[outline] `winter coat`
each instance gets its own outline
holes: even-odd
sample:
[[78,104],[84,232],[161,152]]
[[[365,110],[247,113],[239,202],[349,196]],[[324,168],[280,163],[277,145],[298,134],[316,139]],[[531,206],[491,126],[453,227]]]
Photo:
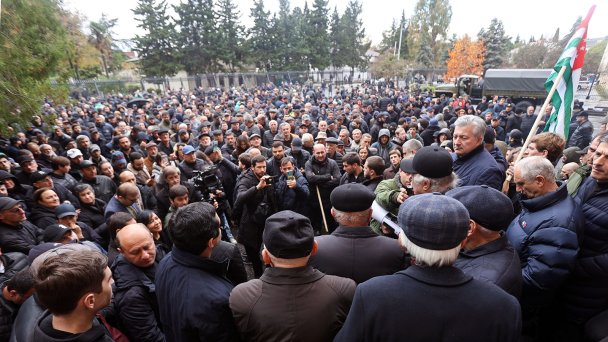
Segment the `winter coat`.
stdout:
[[575,201],[580,205],[584,219],[584,234],[573,273],[563,286],[559,299],[564,305],[567,318],[578,323],[582,323],[604,310],[608,309],[608,256],[608,187],[605,182],[601,186],[595,179],[588,177],[583,183],[576,194]]
[[[260,248],[262,241],[262,234],[266,218],[274,213],[276,208],[273,199],[273,190],[272,186],[268,186],[259,190],[255,187],[260,181],[250,168],[238,179],[235,191],[236,196],[235,203],[235,219],[239,220],[238,241],[245,245],[254,248]],[[255,214],[257,208],[262,206],[260,205],[269,207],[267,213],[264,217]]]
[[576,129],[572,134],[568,142],[568,147],[576,146],[583,149],[589,145],[594,131],[593,123],[588,120],[583,123],[578,125]]
[[186,252],[174,246],[172,252],[163,259],[158,267],[155,280],[157,298],[160,316],[167,342],[194,341],[238,341],[238,333],[230,310],[228,300],[234,285],[225,278],[228,262],[218,262]]
[[165,338],[161,328],[159,312],[156,297],[156,289],[154,281],[157,265],[155,264],[145,269],[137,267],[126,261],[122,255],[117,257],[112,266],[112,274],[114,281],[115,288],[113,292],[113,297],[115,308],[117,312],[121,331],[125,333],[130,340],[143,342],[150,341],[164,342]]
[[98,175],[92,180],[87,180],[83,179],[82,182],[89,185],[93,187],[96,198],[100,199],[107,203],[109,202],[112,197],[116,193],[117,187],[115,183],[108,177],[104,175]]
[[352,280],[325,274],[308,266],[295,268],[267,268],[261,277],[235,287],[230,296],[230,306],[239,332],[244,341],[331,341],[341,327],[348,313],[356,285]]
[[51,173],[49,174],[55,184],[59,184],[71,191],[77,184],[78,186],[78,181],[71,175],[68,173],[61,175],[59,175],[55,173]]
[[3,253],[12,252],[19,252],[27,255],[30,249],[42,242],[42,230],[27,220],[16,226],[11,226],[1,223],[0,224],[0,244]]
[[50,225],[57,224],[57,218],[55,214],[55,209],[53,209],[39,205],[34,205],[33,208],[32,213],[29,217],[32,223],[43,230]]
[[577,234],[581,232],[582,217],[579,209],[567,192],[566,185],[562,184],[557,190],[534,198],[520,200],[522,211],[511,223],[506,232],[508,240],[518,253],[521,263],[523,280],[522,305],[529,305],[542,307],[550,302],[558,289],[574,268],[579,246]]
[[423,144],[424,146],[428,146],[432,144],[435,140],[434,133],[440,131],[440,127],[435,125],[431,126],[429,126],[420,133],[420,135],[423,140]]
[[85,223],[94,229],[96,229],[105,223],[104,212],[106,204],[103,200],[96,198],[94,204],[81,204],[81,211],[78,217],[78,220]]
[[310,192],[308,182],[302,173],[298,169],[294,170],[294,175],[296,182],[296,187],[292,189],[287,186],[287,176],[283,174],[279,177],[277,183],[273,186],[275,199],[275,203],[277,204],[277,211],[290,210],[301,214],[307,217],[307,202]]
[[52,314],[47,310],[38,321],[37,321],[33,336],[33,340],[37,342],[59,342],[63,341],[68,342],[109,342],[114,341],[111,337],[107,329],[96,319],[94,318],[92,328],[83,333],[65,335],[60,338],[54,336],[57,332],[52,325]]
[[472,276],[473,278],[497,285],[508,293],[517,298],[521,296],[522,280],[522,276],[520,260],[517,254],[507,239],[506,235],[503,234],[500,238],[480,246],[471,250],[466,250],[462,249],[458,258],[453,266],[460,268],[465,273]]
[[391,151],[397,147],[394,143],[390,141],[386,144],[384,145],[377,141],[371,145],[371,147],[377,149],[377,153],[376,155],[381,157],[384,161],[385,165],[390,165],[390,154],[389,156],[390,151]]
[[454,163],[453,168],[459,179],[458,186],[477,185],[486,185],[498,190],[502,190],[502,184],[506,175],[501,170],[493,156],[486,150],[483,144],[478,147],[465,156],[459,157],[455,154],[453,154]]
[[[358,285],[353,302],[346,321],[334,341],[501,341],[519,341],[521,327],[521,314],[520,307],[516,299],[494,285],[474,279],[455,267],[421,267],[414,265],[392,275],[376,277]],[[472,328],[469,322],[483,322]]]
[[376,276],[393,274],[404,269],[410,264],[406,262],[406,257],[397,240],[382,236],[378,236],[370,227],[339,227],[329,235],[315,237],[319,247],[317,253],[310,258],[309,264],[324,273],[352,279],[358,284]]
[[19,306],[16,304],[4,298],[4,296],[0,296],[0,341],[7,341],[9,340],[14,320],[18,312]]
[[334,188],[339,185],[341,174],[337,164],[335,161],[327,157],[323,162],[319,162],[314,156],[305,164],[305,175],[308,181],[311,192],[310,199],[315,199],[311,201],[318,207],[317,194],[317,189],[319,189],[323,203],[330,203],[329,197]]

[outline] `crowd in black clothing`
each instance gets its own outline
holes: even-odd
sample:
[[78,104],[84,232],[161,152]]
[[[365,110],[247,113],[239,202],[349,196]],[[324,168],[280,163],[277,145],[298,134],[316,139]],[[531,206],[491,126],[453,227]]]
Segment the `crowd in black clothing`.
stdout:
[[[407,256],[398,247],[398,233],[370,216],[358,221],[361,240],[382,237],[372,245],[366,243],[333,253],[347,257],[332,260],[330,250],[341,243],[328,237],[352,237],[346,214],[367,211],[374,200],[396,218],[402,203],[412,196],[472,186],[500,190],[507,175],[515,175],[508,198],[492,206],[515,205],[515,211],[503,215],[504,224],[496,225],[493,248],[511,251],[491,260],[507,269],[523,270],[514,277],[499,279],[502,268],[479,269],[472,260],[479,256],[464,247],[454,266],[495,284],[522,302],[524,334],[541,340],[554,325],[545,322],[559,312],[566,316],[568,336],[582,336],[585,323],[608,308],[605,281],[608,203],[603,173],[608,173],[608,163],[602,165],[600,152],[605,145],[605,134],[592,139],[594,128],[584,110],[577,108],[568,141],[547,133],[537,135],[526,151],[526,157],[547,158],[556,177],[534,191],[523,186],[520,174],[543,168],[542,162],[533,158],[513,166],[513,162],[536,117],[534,106],[518,106],[503,98],[484,99],[474,106],[468,98],[433,98],[432,94],[364,84],[327,95],[319,88],[295,85],[185,91],[79,98],[72,106],[47,102],[26,127],[13,127],[13,136],[0,138],[0,271],[4,288],[0,316],[0,341],[7,340],[12,332],[29,340],[44,336],[66,341],[36,296],[28,300],[41,276],[27,273],[28,265],[37,257],[58,246],[77,243],[106,256],[114,279],[114,300],[95,321],[91,340],[126,337],[132,341],[196,339],[177,330],[181,320],[203,320],[209,324],[197,334],[200,340],[231,340],[253,336],[269,338],[260,331],[247,336],[232,306],[238,332],[228,308],[211,306],[168,319],[173,312],[163,295],[167,290],[192,292],[197,282],[177,283],[166,277],[188,274],[178,267],[201,269],[196,281],[208,282],[216,297],[192,297],[192,300],[227,300],[231,288],[252,278],[276,281],[286,274],[269,274],[270,257],[263,253],[269,219],[288,210],[292,218],[308,217],[321,253],[308,251],[313,266],[326,273],[353,279],[358,284],[378,275],[391,274],[407,266]],[[210,235],[209,251],[190,248],[176,227],[186,223],[192,202],[213,205],[221,235]],[[340,302],[339,322],[343,323],[354,294],[354,284],[336,282],[326,286],[343,286],[348,305]],[[386,254],[363,260],[350,264],[348,257],[380,246]],[[337,197],[335,189],[353,183],[360,183],[369,193],[357,188],[351,197]],[[353,208],[339,203],[363,201],[356,193],[372,194],[367,207]],[[470,212],[471,218],[489,230],[496,223],[482,222]],[[127,105],[133,98],[144,98],[137,107]],[[307,280],[322,276],[316,273],[299,274]],[[340,326],[331,328],[332,333],[322,337],[336,336]],[[596,290],[585,298],[582,288]],[[427,156],[413,159],[418,151]],[[217,223],[210,213],[207,222]],[[211,210],[208,205],[196,210]]]

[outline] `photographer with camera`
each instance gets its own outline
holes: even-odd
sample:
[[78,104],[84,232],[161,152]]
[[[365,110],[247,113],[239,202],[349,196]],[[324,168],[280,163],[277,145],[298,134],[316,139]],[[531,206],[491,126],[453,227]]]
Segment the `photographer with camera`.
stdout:
[[235,190],[236,195],[235,206],[235,220],[239,221],[238,241],[244,245],[248,257],[252,264],[256,278],[261,276],[263,271],[263,265],[260,256],[260,249],[262,242],[262,235],[266,219],[275,212],[272,183],[276,179],[266,174],[266,161],[263,156],[259,155],[251,158],[251,166],[238,180]]
[[[232,213],[230,204],[228,200],[232,194],[225,193],[224,178],[230,179],[230,170],[236,169],[236,166],[227,170],[226,166],[232,163],[223,159],[219,152],[219,148],[210,145],[205,151],[210,158],[217,159],[217,163],[207,167],[200,171],[194,171],[195,176],[191,180],[197,190],[202,194],[199,200],[207,202],[215,206],[217,213],[220,218],[220,223],[223,234],[222,237],[225,241],[232,243],[237,243],[233,236],[228,218]],[[228,185],[233,188],[234,180]]]

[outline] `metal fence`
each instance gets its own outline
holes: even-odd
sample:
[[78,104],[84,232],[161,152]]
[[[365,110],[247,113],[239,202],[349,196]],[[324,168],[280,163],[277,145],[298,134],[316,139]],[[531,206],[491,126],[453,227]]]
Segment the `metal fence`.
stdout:
[[[148,77],[138,78],[97,79],[87,80],[72,80],[67,83],[71,96],[76,97],[83,96],[97,96],[101,97],[109,93],[143,91],[162,93],[171,90],[180,90],[191,91],[198,88],[206,89],[213,88],[225,89],[242,86],[252,88],[270,83],[279,86],[286,84],[310,84],[324,88],[329,95],[344,86],[349,86],[374,80],[373,75],[367,70],[345,68],[343,69],[328,69],[322,72],[316,71],[249,72],[237,73],[218,73],[200,74],[192,76],[179,76],[160,78],[152,78]],[[421,75],[424,83],[439,81],[445,72],[445,67],[436,69],[408,69],[404,78],[394,79],[400,88],[408,85],[419,81]]]
[[200,88],[204,89],[215,88],[226,89],[234,87],[243,87],[252,88],[270,83],[279,86],[286,84],[311,84],[323,87],[336,89],[344,85],[349,85],[371,81],[371,75],[365,70],[337,70],[320,72],[300,71],[269,72],[233,73],[223,73],[201,74],[193,76],[156,78],[138,78],[78,80],[72,80],[67,83],[71,95],[76,97],[81,95],[88,96],[92,95],[101,96],[105,94],[118,92],[147,91],[164,92],[170,90],[182,89],[188,91]]

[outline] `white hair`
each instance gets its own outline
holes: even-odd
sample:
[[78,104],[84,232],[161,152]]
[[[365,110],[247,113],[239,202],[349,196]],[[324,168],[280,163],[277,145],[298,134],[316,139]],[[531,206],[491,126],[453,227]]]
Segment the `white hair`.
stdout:
[[440,267],[453,265],[458,256],[461,248],[460,244],[452,249],[444,250],[432,250],[420,247],[415,244],[408,239],[404,232],[398,235],[401,243],[415,260],[415,264],[419,266]]
[[422,175],[418,174],[414,174],[412,178],[412,183],[419,185],[423,183],[427,179],[430,183],[430,187],[429,192],[437,192],[444,193],[455,188],[458,182],[458,177],[453,171],[452,174],[445,177],[439,178],[428,178]]
[[528,181],[533,180],[535,177],[540,175],[544,177],[547,181],[551,181],[555,182],[555,171],[554,167],[551,162],[547,159],[543,157],[539,156],[531,156],[526,158],[522,159],[516,163],[515,168],[519,169],[521,173],[522,178]]
[[455,127],[460,127],[472,125],[474,126],[473,130],[473,134],[477,137],[483,138],[485,134],[486,130],[486,124],[484,120],[477,116],[473,115],[465,115],[459,118],[454,122]]

